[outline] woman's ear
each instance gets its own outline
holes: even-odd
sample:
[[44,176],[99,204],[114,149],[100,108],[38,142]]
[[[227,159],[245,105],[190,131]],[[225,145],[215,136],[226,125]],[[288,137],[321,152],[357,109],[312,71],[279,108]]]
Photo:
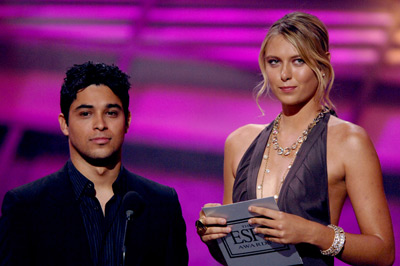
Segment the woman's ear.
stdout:
[[327,52],[326,53],[327,56],[330,62],[331,59],[331,55],[329,51]]

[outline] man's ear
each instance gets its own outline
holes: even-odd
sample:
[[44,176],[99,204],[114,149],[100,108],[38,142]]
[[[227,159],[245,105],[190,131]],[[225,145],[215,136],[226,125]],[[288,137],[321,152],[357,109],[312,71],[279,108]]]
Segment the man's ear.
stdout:
[[125,133],[127,133],[129,129],[131,121],[131,114],[128,110],[128,116],[126,120],[126,124]]
[[65,118],[63,113],[60,113],[58,117],[58,119],[60,126],[61,131],[62,131],[65,136],[69,136],[69,129]]

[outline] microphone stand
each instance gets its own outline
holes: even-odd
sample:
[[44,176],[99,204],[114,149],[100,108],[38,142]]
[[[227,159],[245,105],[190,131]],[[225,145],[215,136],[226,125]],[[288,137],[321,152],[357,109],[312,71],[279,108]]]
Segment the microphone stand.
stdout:
[[127,210],[126,213],[126,217],[124,233],[123,240],[123,246],[122,250],[123,252],[122,257],[123,255],[122,262],[122,266],[125,266],[126,247],[126,238],[128,222],[131,220],[131,216],[132,216],[134,212],[131,210]]

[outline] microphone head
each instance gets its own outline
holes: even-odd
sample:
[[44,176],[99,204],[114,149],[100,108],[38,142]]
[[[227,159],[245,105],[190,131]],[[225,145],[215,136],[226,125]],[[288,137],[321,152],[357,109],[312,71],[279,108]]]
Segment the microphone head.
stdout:
[[131,192],[127,192],[122,200],[122,209],[124,213],[128,216],[138,216],[143,210],[145,205],[145,201],[144,200],[138,193],[134,191],[129,191]]
[[131,218],[131,217],[134,213],[135,212],[131,210],[127,210],[126,213],[126,217],[129,221]]

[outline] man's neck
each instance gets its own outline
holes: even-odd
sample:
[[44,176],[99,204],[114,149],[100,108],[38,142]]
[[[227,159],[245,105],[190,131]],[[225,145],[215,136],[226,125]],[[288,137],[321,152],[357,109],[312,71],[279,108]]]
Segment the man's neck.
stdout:
[[80,173],[93,182],[96,189],[96,191],[106,189],[112,189],[112,185],[117,178],[119,174],[121,166],[121,161],[111,164],[103,166],[95,165],[90,164],[90,163],[82,158],[76,158],[75,156],[71,156],[71,160],[75,167]]
[[75,167],[80,173],[93,182],[95,189],[96,193],[96,197],[99,201],[104,215],[105,215],[105,207],[107,203],[111,198],[114,194],[112,186],[118,176],[120,172],[121,164],[120,160],[116,163],[105,166],[93,165],[87,161],[80,157],[76,158],[76,156],[71,156],[71,160]]

